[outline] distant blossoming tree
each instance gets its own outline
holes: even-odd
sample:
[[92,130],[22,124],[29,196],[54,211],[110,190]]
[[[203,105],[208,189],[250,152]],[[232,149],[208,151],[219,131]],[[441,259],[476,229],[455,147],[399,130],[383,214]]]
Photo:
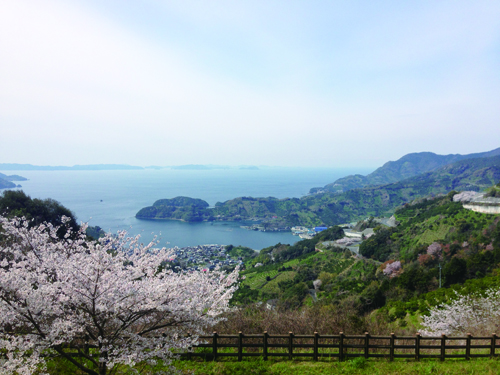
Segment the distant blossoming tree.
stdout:
[[500,290],[490,289],[482,296],[469,295],[459,296],[450,302],[431,309],[430,314],[422,317],[422,325],[425,329],[420,332],[425,335],[439,335],[443,334],[450,335],[462,335],[468,333],[479,334],[488,334],[492,332],[497,332],[500,325]]
[[453,197],[453,201],[456,202],[470,202],[477,194],[477,192],[473,191],[463,191],[463,192],[456,194]]
[[439,258],[441,258],[442,254],[442,248],[441,244],[435,242],[428,246],[427,250],[427,254],[434,257]]
[[399,261],[394,261],[392,262],[387,264],[383,271],[384,275],[391,277],[394,277],[401,269],[401,262]]
[[0,349],[8,358],[0,367],[0,374],[30,374],[44,368],[46,355],[62,357],[87,374],[105,374],[119,364],[133,366],[140,361],[154,361],[158,358],[168,363],[175,353],[187,350],[207,328],[220,320],[220,314],[228,310],[228,303],[236,287],[237,270],[229,274],[217,270],[213,272],[174,272],[165,265],[172,256],[167,249],[154,249],[155,242],[145,246],[139,243],[139,237],[127,238],[124,231],[117,236],[108,235],[96,242],[88,242],[85,238],[85,225],[75,234],[68,229],[65,240],[57,237],[57,229],[48,223],[29,228],[28,222],[19,218],[9,219],[0,217]]

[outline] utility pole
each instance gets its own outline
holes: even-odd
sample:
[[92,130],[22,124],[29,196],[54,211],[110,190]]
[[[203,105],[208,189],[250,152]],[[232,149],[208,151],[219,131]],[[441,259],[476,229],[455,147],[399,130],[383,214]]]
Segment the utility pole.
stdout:
[[439,263],[439,287],[440,289],[442,285],[441,278],[441,272],[442,266],[441,268],[441,263]]

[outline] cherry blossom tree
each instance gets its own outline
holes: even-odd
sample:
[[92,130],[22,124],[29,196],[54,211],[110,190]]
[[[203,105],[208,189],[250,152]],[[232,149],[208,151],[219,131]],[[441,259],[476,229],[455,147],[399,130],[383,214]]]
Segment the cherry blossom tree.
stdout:
[[456,194],[453,197],[453,201],[456,202],[470,202],[471,200],[475,198],[475,197],[478,193],[474,191],[463,191],[463,192]]
[[401,262],[399,261],[388,262],[387,264],[383,271],[384,275],[391,277],[393,277],[397,275],[401,269]]
[[0,217],[0,349],[6,353],[7,360],[1,365],[0,373],[30,374],[37,370],[44,371],[46,357],[62,357],[87,374],[104,374],[120,365],[133,367],[137,362],[162,360],[168,364],[177,353],[188,350],[206,329],[220,320],[221,314],[229,309],[228,303],[236,287],[238,270],[228,274],[219,270],[211,272],[175,272],[167,266],[172,257],[168,249],[155,249],[156,241],[146,245],[139,244],[139,236],[130,239],[124,231],[115,236],[109,234],[94,243],[85,239],[86,224],[75,234],[68,230],[63,241],[57,237],[57,227],[47,224],[30,227],[25,219]]
[[432,244],[428,246],[427,250],[427,254],[434,257],[441,258],[442,256],[442,245],[437,242],[433,242]]
[[500,290],[490,289],[480,296],[476,295],[466,295],[462,296],[458,295],[456,299],[431,309],[429,315],[422,317],[422,325],[424,329],[420,332],[424,335],[462,335],[467,333],[482,334],[493,332],[497,332],[500,325]]

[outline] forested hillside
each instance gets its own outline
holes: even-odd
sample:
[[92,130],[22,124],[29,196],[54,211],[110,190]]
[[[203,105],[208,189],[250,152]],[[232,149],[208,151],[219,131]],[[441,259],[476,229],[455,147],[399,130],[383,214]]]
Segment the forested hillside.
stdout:
[[270,226],[300,225],[313,226],[322,224],[333,225],[354,221],[369,216],[391,215],[397,207],[420,197],[444,194],[452,190],[471,190],[478,191],[486,189],[500,180],[500,156],[461,160],[433,171],[421,174],[395,183],[349,190],[341,194],[333,193],[314,194],[301,198],[286,199],[242,197],[218,203],[210,210],[206,201],[201,205],[188,203],[183,206],[157,206],[158,201],[154,206],[147,207],[138,212],[137,217],[145,219],[182,219],[187,221],[210,220],[241,220],[256,219],[263,220]]
[[[55,227],[61,226],[57,233],[60,238],[64,238],[68,228],[73,232],[80,228],[73,212],[55,200],[51,199],[33,199],[21,190],[7,190],[0,194],[0,215],[7,217],[25,217],[29,222],[29,226],[32,227],[45,223],[49,223]],[[105,233],[99,226],[89,226],[87,229],[87,235],[91,238],[97,239]],[[62,216],[69,218],[69,220],[63,227]]]
[[[292,246],[280,244],[262,250],[258,257],[247,260],[242,286],[233,299],[235,303],[247,303],[259,301],[274,300],[277,307],[283,309],[303,307],[334,306],[343,306],[363,314],[375,311],[388,322],[397,321],[400,326],[416,323],[412,317],[427,313],[431,307],[453,298],[453,290],[484,290],[489,285],[500,285],[500,216],[483,214],[464,209],[461,203],[451,201],[456,192],[451,192],[443,197],[417,200],[397,210],[395,215],[400,224],[394,228],[379,226],[375,229],[375,234],[360,245],[360,257],[348,250],[341,249],[323,238],[298,242]],[[441,280],[438,274],[441,266]]]
[[467,159],[484,158],[500,155],[500,148],[487,152],[463,155],[457,154],[443,155],[439,155],[429,152],[411,153],[404,156],[396,161],[390,161],[366,176],[358,175],[352,175],[341,178],[321,188],[311,188],[310,193],[325,192],[342,192],[352,189],[385,184],[397,182],[417,175],[435,170],[448,164]]

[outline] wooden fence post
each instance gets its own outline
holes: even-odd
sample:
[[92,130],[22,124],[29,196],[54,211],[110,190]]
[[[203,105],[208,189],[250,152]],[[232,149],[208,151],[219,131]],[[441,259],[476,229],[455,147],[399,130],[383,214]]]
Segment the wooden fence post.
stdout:
[[466,346],[466,357],[465,355],[466,360],[470,360],[471,341],[471,337],[472,337],[471,333],[467,333]]
[[441,348],[440,361],[444,361],[445,359],[445,351],[446,339],[446,335],[444,334],[442,334],[441,339]]
[[217,332],[213,332],[213,360],[216,361],[217,359],[217,336],[218,336]]
[[396,334],[392,333],[390,335],[390,350],[389,357],[390,361],[393,361],[394,359],[394,351],[395,339],[395,335]]
[[369,357],[369,340],[370,336],[368,332],[365,332],[364,355],[364,356],[367,360]]
[[416,334],[415,345],[415,360],[418,361],[420,360],[420,346],[421,334],[417,332]]
[[268,335],[267,331],[264,331],[263,338],[263,359],[266,360],[268,359]]
[[344,336],[343,332],[340,332],[339,345],[339,360],[341,363],[344,359]]
[[491,342],[490,356],[493,357],[495,356],[495,352],[497,336],[494,332],[492,335]]
[[[338,336],[339,342],[339,363],[344,361],[350,356],[363,356],[366,360],[374,356],[387,358],[386,354],[370,353],[370,349],[382,348],[389,349],[388,358],[391,363],[396,357],[396,340],[399,338],[392,332],[389,337],[385,336],[371,336],[367,331],[364,336],[347,336],[341,331]],[[468,332],[465,337],[448,336],[443,334],[438,338],[427,338],[427,340],[431,339],[435,344],[436,341],[440,342],[440,346],[430,345],[424,345],[424,348],[428,346],[434,350],[440,349],[439,355],[426,355],[421,353],[422,345],[422,337],[418,331],[415,335],[415,346],[405,344],[400,346],[410,349],[415,348],[414,359],[418,362],[422,357],[437,357],[441,361],[445,361],[447,357],[446,350],[455,347],[461,350],[465,350],[465,354],[457,355],[448,355],[448,357],[460,357],[469,360],[475,356],[471,353],[473,346],[471,341],[475,338]],[[194,348],[202,347],[208,349],[212,346],[212,353],[206,352],[200,354],[207,360],[212,355],[213,361],[217,361],[219,356],[218,354],[219,334],[214,330],[212,338],[212,344],[206,344],[194,345],[188,348],[188,352],[182,355],[182,358],[192,359],[197,353],[192,352]],[[243,340],[246,336],[240,331],[237,336],[232,334],[226,338],[237,338],[237,345],[221,345],[224,347],[237,347],[237,358],[240,363],[244,356],[261,354],[243,354],[244,345]],[[500,340],[499,336],[494,332],[489,340],[491,344],[478,346],[489,349],[489,357],[496,357],[500,355],[497,351],[500,346],[497,341]],[[300,356],[308,356],[312,355],[314,361],[319,361],[319,340],[321,337],[318,332],[314,332],[313,337],[309,336],[309,340],[313,338],[313,353],[305,354],[296,354]],[[269,354],[269,335],[267,331],[264,331],[262,337],[263,345],[247,344],[253,347],[263,347],[262,355],[264,360],[268,360]],[[290,331],[288,337],[288,345],[278,345],[285,348],[288,347],[288,353],[279,352],[284,355],[291,361],[294,356],[294,333]],[[383,340],[390,339],[389,348],[385,345],[375,345],[373,340]],[[446,345],[449,340],[458,340],[461,342],[465,341],[466,345]],[[349,338],[357,340],[363,340],[363,344],[349,345]],[[364,350],[361,354],[357,349],[352,354],[347,350],[350,346]],[[310,342],[306,345],[301,345],[301,338],[299,334],[299,339],[297,343],[297,347],[311,347]],[[83,344],[83,350],[88,350],[89,346],[86,337]],[[283,344],[287,337],[279,335],[280,341]],[[409,340],[411,343],[412,337],[404,338],[405,342]],[[335,348],[336,344],[331,345],[321,345]],[[482,337],[481,341],[487,341],[488,337]],[[331,336],[334,342],[336,336]],[[254,335],[257,339],[260,335]],[[205,336],[206,340],[211,337]],[[224,352],[220,354],[224,357]]]
[[238,335],[238,361],[241,362],[242,360],[242,343],[243,335],[241,331],[240,331]]
[[313,359],[314,361],[318,361],[318,346],[319,336],[318,332],[314,332],[314,347],[313,352],[314,350]]

